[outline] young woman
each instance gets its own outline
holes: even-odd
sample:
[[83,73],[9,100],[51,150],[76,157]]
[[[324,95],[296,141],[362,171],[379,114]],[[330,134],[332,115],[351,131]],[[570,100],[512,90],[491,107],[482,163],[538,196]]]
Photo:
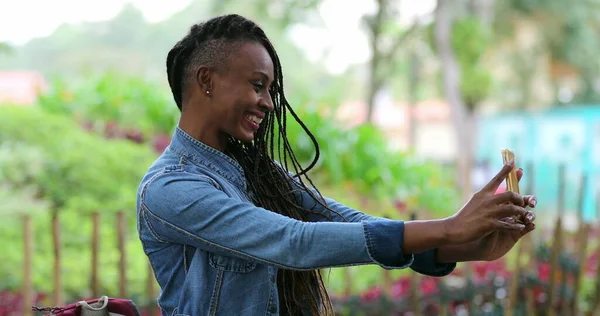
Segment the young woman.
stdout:
[[[514,166],[506,165],[490,183],[454,215],[445,219],[407,222],[371,217],[320,195],[307,176],[319,156],[306,168],[300,166],[286,137],[286,120],[288,113],[302,126],[319,150],[314,137],[294,112],[284,96],[282,68],[274,48],[262,29],[250,20],[238,15],[225,15],[192,26],[190,32],[169,51],[167,59],[168,80],[176,103],[182,113],[179,124],[168,148],[150,168],[139,187],[137,208],[139,236],[161,289],[158,301],[164,315],[332,315],[333,309],[319,271],[323,268],[357,265],[376,264],[387,269],[410,268],[420,273],[433,276],[445,276],[453,270],[457,262],[472,260],[494,260],[506,254],[522,236],[534,229],[534,214],[524,209],[535,206],[535,198],[507,192],[499,195],[493,193]],[[515,215],[522,217],[524,224],[510,220]]]

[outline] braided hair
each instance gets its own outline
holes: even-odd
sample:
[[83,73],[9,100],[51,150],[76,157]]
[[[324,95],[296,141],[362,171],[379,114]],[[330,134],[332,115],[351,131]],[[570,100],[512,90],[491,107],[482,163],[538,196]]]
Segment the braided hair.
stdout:
[[[319,158],[319,147],[316,139],[294,111],[284,96],[282,71],[280,61],[272,44],[263,31],[257,24],[239,15],[233,14],[217,17],[192,26],[189,33],[171,49],[167,58],[168,81],[175,101],[180,110],[184,113],[183,102],[189,86],[195,84],[200,65],[207,65],[217,71],[226,66],[227,59],[241,43],[250,41],[263,45],[269,54],[274,66],[274,78],[269,92],[275,109],[267,114],[255,135],[253,142],[245,143],[230,137],[225,151],[239,162],[244,171],[255,204],[264,208],[291,218],[306,221],[309,213],[323,215],[302,207],[297,198],[298,189],[308,193],[316,202],[332,212],[306,173],[315,166]],[[333,308],[319,270],[301,271],[281,269],[278,275],[277,284],[282,315],[300,315],[306,308],[314,315],[334,315]],[[303,129],[311,139],[316,149],[316,155],[308,167],[303,168],[296,157],[287,138],[286,129],[288,112]],[[295,176],[286,171],[294,172]]]

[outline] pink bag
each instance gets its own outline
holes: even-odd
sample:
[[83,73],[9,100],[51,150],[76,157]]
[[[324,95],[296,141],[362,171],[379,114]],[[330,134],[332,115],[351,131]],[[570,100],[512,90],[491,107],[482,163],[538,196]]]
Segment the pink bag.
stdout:
[[32,307],[33,311],[46,311],[50,313],[43,315],[47,316],[141,316],[133,301],[124,299],[109,298],[104,296],[99,299],[95,299],[84,301],[82,301],[61,307]]

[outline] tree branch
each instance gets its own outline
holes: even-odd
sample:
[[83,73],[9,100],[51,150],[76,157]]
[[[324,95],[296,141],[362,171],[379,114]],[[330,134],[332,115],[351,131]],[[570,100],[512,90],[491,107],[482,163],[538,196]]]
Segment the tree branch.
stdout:
[[398,50],[406,41],[412,34],[416,33],[419,28],[420,28],[420,23],[418,22],[414,22],[408,30],[403,33],[400,36],[394,43],[394,44],[387,53],[382,56],[382,60],[386,61],[384,62],[389,62],[395,55]]

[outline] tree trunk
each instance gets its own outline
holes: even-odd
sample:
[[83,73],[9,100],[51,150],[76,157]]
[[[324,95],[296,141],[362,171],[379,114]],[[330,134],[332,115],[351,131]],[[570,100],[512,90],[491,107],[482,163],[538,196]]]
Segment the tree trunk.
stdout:
[[369,74],[369,83],[367,95],[367,115],[366,119],[368,123],[372,122],[372,118],[375,105],[375,98],[381,87],[381,81],[378,74],[382,57],[378,46],[385,10],[385,0],[377,0],[378,8],[377,12],[372,22],[371,27],[370,49],[372,53],[372,57],[370,61]]
[[463,190],[465,197],[470,190],[467,183],[469,177],[465,177],[468,172],[468,158],[466,154],[468,151],[466,138],[468,137],[468,131],[465,125],[465,119],[467,112],[460,90],[460,69],[451,45],[451,33],[454,16],[452,2],[447,0],[438,0],[435,12],[435,21],[434,33],[435,43],[442,68],[443,82],[444,93],[451,109],[451,115],[456,134],[457,148],[458,184]]
[[31,225],[31,218],[28,214],[23,217],[23,232],[24,252],[23,275],[22,302],[22,315],[32,315],[33,296],[32,271],[33,242],[33,233]]
[[473,14],[478,17],[479,20],[485,25],[489,26],[492,24],[494,17],[494,10],[495,0],[472,0],[471,5]]
[[408,85],[408,122],[409,127],[408,148],[412,150],[416,150],[417,140],[418,121],[415,116],[416,106],[418,98],[418,90],[420,86],[420,82],[421,78],[419,71],[420,67],[420,60],[419,56],[417,52],[413,50],[411,53],[410,60],[409,76]]
[[54,276],[53,304],[57,306],[64,305],[62,294],[61,256],[61,242],[60,223],[58,214],[58,210],[53,210],[52,219],[52,236],[53,240],[54,262],[53,272]]
[[92,297],[95,298],[99,297],[100,294],[99,279],[98,275],[99,271],[99,261],[98,257],[99,251],[99,238],[100,240],[99,231],[100,230],[99,213],[94,211],[91,216],[92,220],[92,225],[91,248],[92,252],[91,267],[91,287]]
[[464,124],[463,128],[465,132],[463,140],[462,150],[460,153],[462,161],[464,165],[462,169],[463,185],[463,200],[466,201],[471,198],[473,191],[473,187],[471,171],[473,168],[475,161],[475,149],[477,130],[477,118],[476,113],[471,112],[467,112],[464,119]]
[[121,211],[117,213],[116,221],[117,219],[117,239],[119,254],[119,296],[122,298],[127,298],[127,276],[126,272],[127,256],[125,244],[126,236],[126,218],[124,212]]
[[[435,15],[434,37],[435,43],[442,68],[443,82],[443,90],[451,110],[451,115],[456,134],[457,162],[457,172],[458,186],[462,188],[463,196],[463,201],[467,201],[470,197],[471,193],[471,185],[470,166],[471,140],[469,136],[469,126],[470,121],[467,117],[468,113],[460,91],[460,69],[454,52],[451,43],[452,30],[454,17],[453,6],[453,2],[448,0],[438,0]],[[472,267],[469,261],[465,265],[465,273],[469,288],[471,288],[472,274]],[[472,311],[472,303],[468,302],[469,313]]]

